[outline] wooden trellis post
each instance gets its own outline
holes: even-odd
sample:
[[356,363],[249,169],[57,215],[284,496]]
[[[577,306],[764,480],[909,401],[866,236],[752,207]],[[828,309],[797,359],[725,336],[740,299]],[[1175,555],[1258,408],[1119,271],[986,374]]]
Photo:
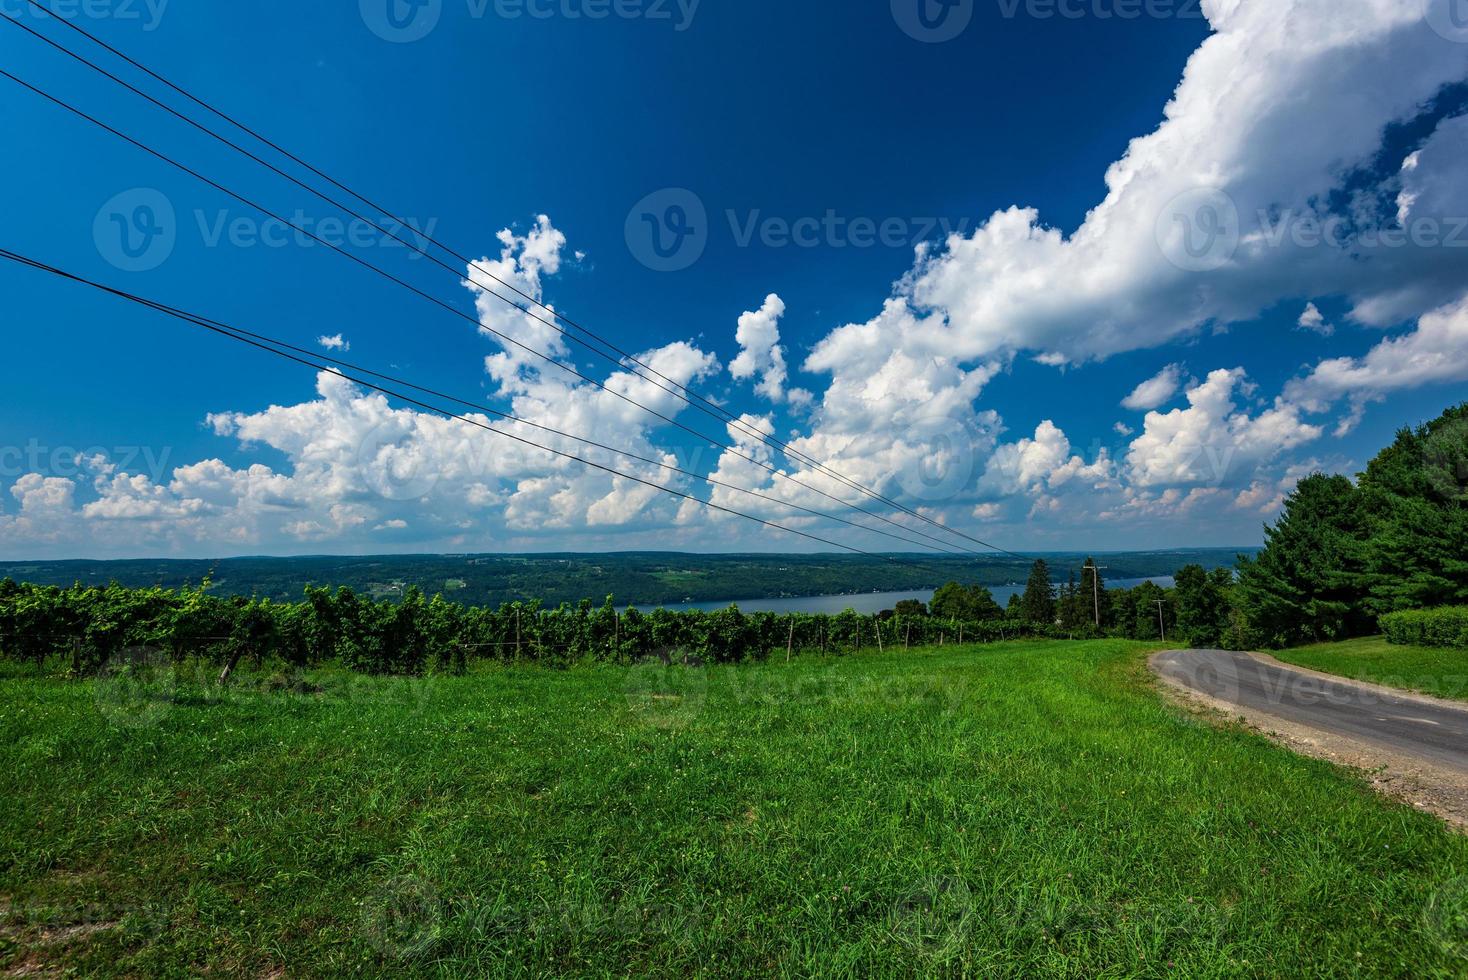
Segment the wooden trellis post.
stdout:
[[787,640],[787,657],[786,662],[789,663],[793,653],[793,638],[795,627],[795,621],[792,616],[789,629],[789,634]]

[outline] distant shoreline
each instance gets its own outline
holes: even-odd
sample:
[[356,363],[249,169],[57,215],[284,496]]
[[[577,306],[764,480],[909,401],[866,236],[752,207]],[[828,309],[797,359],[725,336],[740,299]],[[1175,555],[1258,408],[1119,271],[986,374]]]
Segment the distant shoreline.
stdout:
[[[192,559],[87,560],[0,562],[0,577],[47,586],[105,586],[114,582],[127,588],[194,588],[208,578],[215,594],[254,596],[280,601],[297,601],[308,586],[345,587],[372,599],[395,599],[413,588],[465,605],[494,607],[508,602],[540,600],[548,607],[588,600],[599,606],[611,595],[619,607],[651,608],[697,604],[743,604],[931,591],[950,581],[1001,589],[1027,581],[1031,560],[999,557],[908,556],[899,561],[843,555],[742,555],[630,552],[610,554],[480,555]],[[1232,567],[1238,555],[1258,549],[1184,549],[1169,551],[1096,553],[1109,581],[1172,576],[1183,565],[1199,564],[1206,568]],[[1042,554],[1060,583],[1079,570],[1085,555],[1078,552]]]

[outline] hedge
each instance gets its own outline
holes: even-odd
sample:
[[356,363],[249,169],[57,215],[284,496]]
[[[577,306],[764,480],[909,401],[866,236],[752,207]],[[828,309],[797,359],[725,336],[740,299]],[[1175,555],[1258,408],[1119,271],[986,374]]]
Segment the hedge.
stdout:
[[1468,607],[1459,606],[1424,610],[1415,610],[1390,613],[1381,617],[1380,625],[1389,642],[1395,644],[1468,649]]

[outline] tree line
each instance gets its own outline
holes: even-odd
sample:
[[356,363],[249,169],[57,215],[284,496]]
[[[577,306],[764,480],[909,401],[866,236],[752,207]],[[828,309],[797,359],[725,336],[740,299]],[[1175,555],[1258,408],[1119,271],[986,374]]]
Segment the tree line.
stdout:
[[[223,665],[224,677],[242,660],[277,659],[297,668],[333,661],[366,673],[403,674],[465,670],[472,660],[565,664],[583,660],[727,663],[809,651],[838,654],[862,650],[1033,637],[1162,639],[1184,646],[1242,649],[1338,639],[1378,632],[1381,617],[1406,611],[1468,604],[1468,403],[1419,428],[1403,430],[1354,482],[1342,476],[1312,475],[1295,488],[1257,557],[1241,556],[1236,570],[1182,567],[1169,590],[1147,581],[1132,589],[1111,589],[1091,558],[1057,587],[1045,559],[1035,561],[1025,590],[1002,609],[984,585],[948,583],[928,603],[906,602],[878,615],[743,614],[736,606],[714,612],[618,611],[612,599],[546,608],[539,602],[470,607],[409,587],[400,599],[372,600],[348,588],[307,587],[299,602],[215,595],[209,582],[177,589],[39,585],[0,580],[0,657],[42,665],[55,660],[77,675],[95,671],[138,650],[174,660],[195,658]],[[1393,620],[1393,635],[1447,635],[1460,620],[1440,617]]]
[[[1149,640],[1166,635],[1185,646],[1248,649],[1330,641],[1386,632],[1395,642],[1416,635],[1453,641],[1441,645],[1468,645],[1460,610],[1435,610],[1468,604],[1468,403],[1420,427],[1403,429],[1354,481],[1342,475],[1315,474],[1301,481],[1286,501],[1281,517],[1265,531],[1266,545],[1256,556],[1240,555],[1235,571],[1190,565],[1177,572],[1172,590],[1145,583],[1131,590],[1109,590],[1091,558],[1057,590],[1046,562],[1035,561],[1025,591],[1002,610],[983,586],[951,583],[937,591],[929,607],[907,602],[898,610],[913,615],[1016,621],[1049,628]],[[1401,616],[1415,610],[1434,610],[1431,614]]]
[[928,605],[911,599],[898,604],[896,614],[1003,624],[1076,639],[1110,637],[1143,640],[1167,639],[1188,646],[1216,646],[1240,642],[1239,631],[1231,616],[1232,572],[1228,569],[1205,570],[1201,565],[1188,565],[1177,571],[1172,589],[1146,581],[1132,588],[1109,588],[1094,559],[1087,558],[1079,572],[1071,571],[1068,581],[1056,586],[1049,563],[1042,559],[1034,561],[1024,592],[1013,596],[1007,607],[1001,607],[985,586],[952,582],[939,589]]
[[1255,557],[1240,560],[1234,599],[1246,642],[1274,647],[1376,634],[1386,614],[1468,604],[1468,406],[1465,402],[1423,426],[1400,430],[1393,443],[1376,456],[1354,482],[1342,476],[1314,475],[1302,481],[1289,498],[1280,520],[1266,531],[1266,548]]

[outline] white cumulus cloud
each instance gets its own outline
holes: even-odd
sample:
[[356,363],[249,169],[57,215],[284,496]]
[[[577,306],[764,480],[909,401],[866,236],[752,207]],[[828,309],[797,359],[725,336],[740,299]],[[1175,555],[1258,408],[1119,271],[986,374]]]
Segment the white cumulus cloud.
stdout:
[[1132,411],[1150,411],[1172,400],[1181,386],[1182,370],[1181,365],[1173,364],[1164,368],[1155,376],[1139,384],[1129,396],[1123,400],[1122,406]]

